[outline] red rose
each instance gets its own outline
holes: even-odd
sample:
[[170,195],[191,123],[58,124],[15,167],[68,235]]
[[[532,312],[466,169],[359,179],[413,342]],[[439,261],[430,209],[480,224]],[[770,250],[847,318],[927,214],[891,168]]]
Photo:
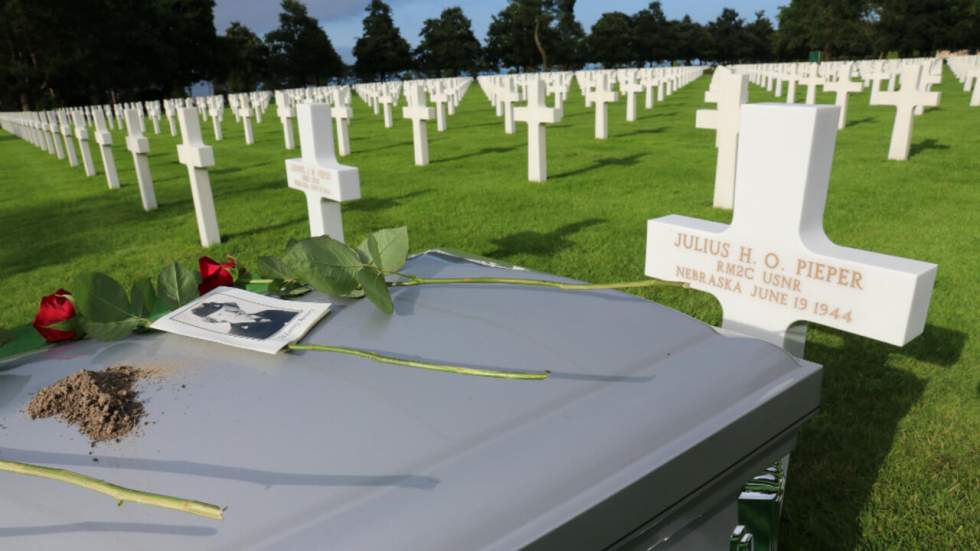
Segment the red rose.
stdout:
[[66,331],[49,327],[52,325],[72,319],[75,314],[75,309],[69,293],[61,288],[53,294],[41,298],[40,306],[32,325],[44,339],[50,343],[72,340],[78,337],[75,331],[71,330]]
[[199,286],[199,294],[203,295],[215,288],[219,286],[231,286],[235,283],[233,277],[230,271],[236,267],[235,258],[228,257],[229,262],[225,263],[219,263],[206,256],[199,259],[199,270],[202,276],[202,280]]

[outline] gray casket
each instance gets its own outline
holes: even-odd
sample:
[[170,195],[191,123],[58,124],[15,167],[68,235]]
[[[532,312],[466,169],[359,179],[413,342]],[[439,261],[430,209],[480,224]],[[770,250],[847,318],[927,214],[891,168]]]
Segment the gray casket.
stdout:
[[[394,291],[396,314],[389,318],[366,301],[340,304],[304,340],[468,365],[553,371],[544,382],[509,381],[425,372],[327,353],[293,353],[267,356],[167,334],[151,334],[114,343],[83,341],[0,366],[0,458],[66,468],[133,488],[227,505],[224,522],[138,505],[118,506],[107,497],[57,482],[0,472],[0,549],[156,549],[381,549],[454,550],[561,549],[726,548],[736,521],[734,504],[744,482],[792,449],[799,426],[818,406],[822,369],[759,340],[731,335],[656,303],[617,292],[567,292],[540,288],[460,285],[402,288]],[[151,422],[138,435],[93,449],[74,429],[52,420],[30,421],[22,411],[37,390],[79,369],[99,369],[119,364],[158,368],[171,374],[161,382],[144,382],[142,392]],[[405,271],[425,276],[489,276],[556,278],[432,251],[410,260]]]

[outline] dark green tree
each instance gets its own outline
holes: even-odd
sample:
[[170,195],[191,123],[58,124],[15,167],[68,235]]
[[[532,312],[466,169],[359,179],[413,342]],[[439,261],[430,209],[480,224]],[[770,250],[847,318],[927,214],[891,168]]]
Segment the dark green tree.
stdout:
[[345,71],[345,66],[328,37],[315,18],[310,16],[305,5],[298,0],[281,0],[282,11],[279,15],[279,27],[267,34],[265,40],[269,53],[269,64],[271,83],[274,87],[300,87],[312,84],[322,84],[342,76]]
[[638,53],[633,39],[634,31],[632,18],[623,12],[608,12],[603,14],[592,27],[588,40],[591,61],[600,63],[605,67],[615,67],[633,64],[638,60]]
[[903,56],[931,56],[938,50],[947,49],[976,48],[980,42],[980,3],[976,0],[882,0],[872,3],[871,7],[877,19],[874,44],[879,52],[896,51]]
[[574,11],[576,0],[557,0],[556,7],[557,23],[556,27],[557,39],[552,64],[562,68],[572,70],[581,68],[586,61],[587,53],[586,35],[581,25],[575,18]]
[[764,11],[760,10],[755,13],[755,20],[745,26],[745,38],[747,42],[744,52],[746,61],[757,62],[766,62],[773,59],[773,43],[775,31],[771,21],[765,17]]
[[485,56],[488,65],[492,67],[512,67],[522,70],[541,69],[546,70],[552,62],[557,50],[560,38],[557,26],[558,14],[557,7],[554,0],[509,0],[507,6],[493,17],[487,33]]
[[725,64],[736,63],[745,58],[745,52],[747,48],[744,21],[734,9],[724,8],[719,16],[707,25],[707,30],[711,40],[710,47],[707,54],[710,59]]
[[420,32],[421,42],[415,53],[418,67],[429,76],[455,76],[464,73],[477,74],[482,55],[480,43],[473,34],[470,21],[459,7],[452,7],[444,10],[438,19],[426,19]]
[[672,41],[670,50],[670,59],[690,64],[695,60],[705,61],[710,57],[712,46],[711,39],[705,27],[694,21],[686,14],[680,21],[670,21]]
[[269,62],[269,52],[264,42],[253,32],[249,28],[237,21],[233,21],[219,40],[222,64],[220,74],[216,76],[223,91],[235,93],[253,91],[268,78]]
[[872,52],[872,21],[869,3],[865,0],[791,0],[787,6],[780,7],[778,16],[779,28],[775,34],[774,44],[777,55],[784,59],[805,59],[808,51],[821,51],[824,59],[864,57]]
[[399,29],[394,25],[391,14],[391,8],[381,0],[372,0],[366,8],[367,14],[363,21],[363,34],[356,42],[353,51],[356,61],[354,68],[356,74],[363,80],[383,80],[412,68],[412,59],[410,45],[400,34]]
[[633,16],[634,42],[637,60],[656,64],[670,59],[674,41],[672,26],[664,14],[659,1],[652,1],[646,9],[640,11]]
[[211,77],[214,69],[216,40],[213,23],[213,0],[77,0],[70,2],[59,0],[0,0],[0,100],[5,108],[30,108],[123,100],[151,99],[180,94],[191,84]]

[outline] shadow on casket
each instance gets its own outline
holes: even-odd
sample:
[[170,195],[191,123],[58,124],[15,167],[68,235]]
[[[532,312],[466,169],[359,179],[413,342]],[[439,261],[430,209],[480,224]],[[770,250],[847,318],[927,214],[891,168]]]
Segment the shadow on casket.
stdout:
[[120,532],[204,537],[216,535],[218,530],[212,527],[141,523],[113,522],[81,522],[77,523],[18,527],[0,527],[0,538],[9,537],[39,536],[80,532],[88,533],[95,532]]
[[[161,460],[99,455],[99,467],[161,472],[202,477],[243,481],[268,487],[297,485],[312,486],[399,487],[431,491],[440,481],[432,477],[406,474],[380,475],[359,475],[304,473],[288,473],[179,460]],[[57,452],[36,451],[2,447],[0,451],[0,457],[14,461],[48,465],[93,467],[92,456]]]

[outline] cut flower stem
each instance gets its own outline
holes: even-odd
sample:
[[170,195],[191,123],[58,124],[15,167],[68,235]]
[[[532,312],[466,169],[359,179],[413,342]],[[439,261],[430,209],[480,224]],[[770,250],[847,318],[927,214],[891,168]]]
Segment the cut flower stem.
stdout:
[[82,474],[67,470],[4,460],[0,460],[0,471],[51,479],[74,485],[107,495],[115,499],[120,506],[125,502],[129,502],[170,509],[217,520],[223,520],[223,509],[218,506],[202,502],[130,489],[87,476]]
[[483,377],[519,380],[542,380],[550,377],[550,371],[537,372],[500,370],[466,367],[447,364],[417,361],[399,358],[353,348],[327,345],[311,344],[293,344],[286,347],[291,350],[331,352],[350,355],[382,363],[433,371]]

